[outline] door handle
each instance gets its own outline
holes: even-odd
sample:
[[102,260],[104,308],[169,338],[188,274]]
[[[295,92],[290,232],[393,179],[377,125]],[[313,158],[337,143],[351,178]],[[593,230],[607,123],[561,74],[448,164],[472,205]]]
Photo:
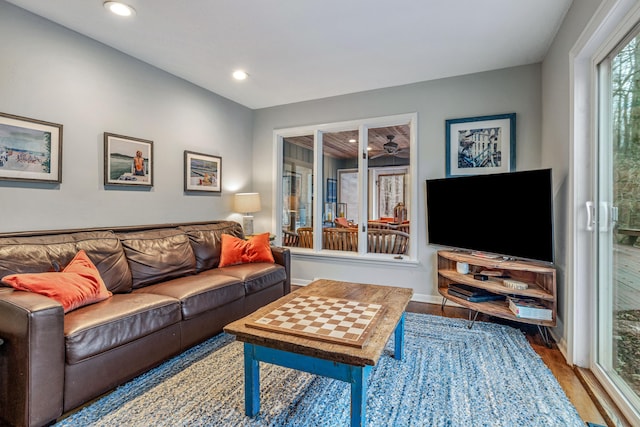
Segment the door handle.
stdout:
[[594,231],[595,223],[594,207],[594,203],[592,201],[588,201],[584,204],[586,204],[587,218],[586,230],[589,231]]

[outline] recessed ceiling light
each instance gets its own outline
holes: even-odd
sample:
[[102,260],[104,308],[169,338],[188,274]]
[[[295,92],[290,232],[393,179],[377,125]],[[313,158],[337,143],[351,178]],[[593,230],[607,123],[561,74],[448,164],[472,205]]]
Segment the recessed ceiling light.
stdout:
[[350,144],[351,143],[355,143],[356,141],[356,139],[349,139]]
[[123,3],[115,1],[104,1],[104,7],[109,10],[113,13],[122,16],[130,16],[135,14],[135,9],[132,7]]
[[245,71],[241,70],[237,70],[232,73],[233,77],[237,80],[245,80],[248,76],[248,75]]

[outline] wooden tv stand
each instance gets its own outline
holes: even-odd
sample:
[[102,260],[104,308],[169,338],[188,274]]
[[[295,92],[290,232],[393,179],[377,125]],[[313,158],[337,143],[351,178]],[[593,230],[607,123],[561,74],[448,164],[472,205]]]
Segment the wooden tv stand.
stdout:
[[[483,313],[500,318],[537,325],[546,344],[550,345],[547,327],[556,327],[557,302],[556,281],[556,271],[554,267],[532,262],[503,260],[502,258],[494,259],[476,256],[468,253],[452,251],[438,251],[437,255],[438,283],[438,292],[443,296],[442,309],[448,299],[475,312],[475,316],[470,320],[469,329],[479,313]],[[464,284],[507,296],[521,296],[534,298],[552,310],[552,320],[543,320],[518,317],[509,309],[507,301],[471,302],[448,293],[448,284]],[[515,280],[527,283],[529,288],[521,290],[512,289],[504,286],[501,279],[489,277],[486,281],[474,279],[474,274],[478,274],[484,270],[499,271]],[[469,264],[469,274],[458,273],[456,266],[458,262]]]

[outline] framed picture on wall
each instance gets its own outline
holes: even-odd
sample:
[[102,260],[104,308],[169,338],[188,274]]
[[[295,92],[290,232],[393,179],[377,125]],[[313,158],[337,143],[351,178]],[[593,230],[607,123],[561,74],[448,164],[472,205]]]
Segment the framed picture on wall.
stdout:
[[0,113],[0,180],[10,180],[58,183],[62,182],[62,125],[14,115]]
[[200,191],[217,193],[221,193],[221,157],[199,153],[188,151],[184,151],[184,191]]
[[109,133],[104,132],[104,185],[144,186],[149,187],[153,186],[153,141]]
[[359,222],[359,210],[358,187],[358,169],[340,169],[337,171],[338,177],[338,198],[340,202],[346,204],[347,219],[356,224]]
[[507,172],[515,170],[516,138],[516,113],[446,120],[446,164],[445,171],[447,177]]

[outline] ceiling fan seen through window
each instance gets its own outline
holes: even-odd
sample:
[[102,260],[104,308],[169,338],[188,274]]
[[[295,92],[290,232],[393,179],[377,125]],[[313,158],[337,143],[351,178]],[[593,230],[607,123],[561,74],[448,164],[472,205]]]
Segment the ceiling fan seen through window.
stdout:
[[406,148],[399,148],[398,143],[394,141],[395,135],[387,135],[387,142],[382,146],[382,150],[377,150],[369,155],[369,159],[375,159],[384,156],[392,156],[405,158],[409,157],[409,150]]

